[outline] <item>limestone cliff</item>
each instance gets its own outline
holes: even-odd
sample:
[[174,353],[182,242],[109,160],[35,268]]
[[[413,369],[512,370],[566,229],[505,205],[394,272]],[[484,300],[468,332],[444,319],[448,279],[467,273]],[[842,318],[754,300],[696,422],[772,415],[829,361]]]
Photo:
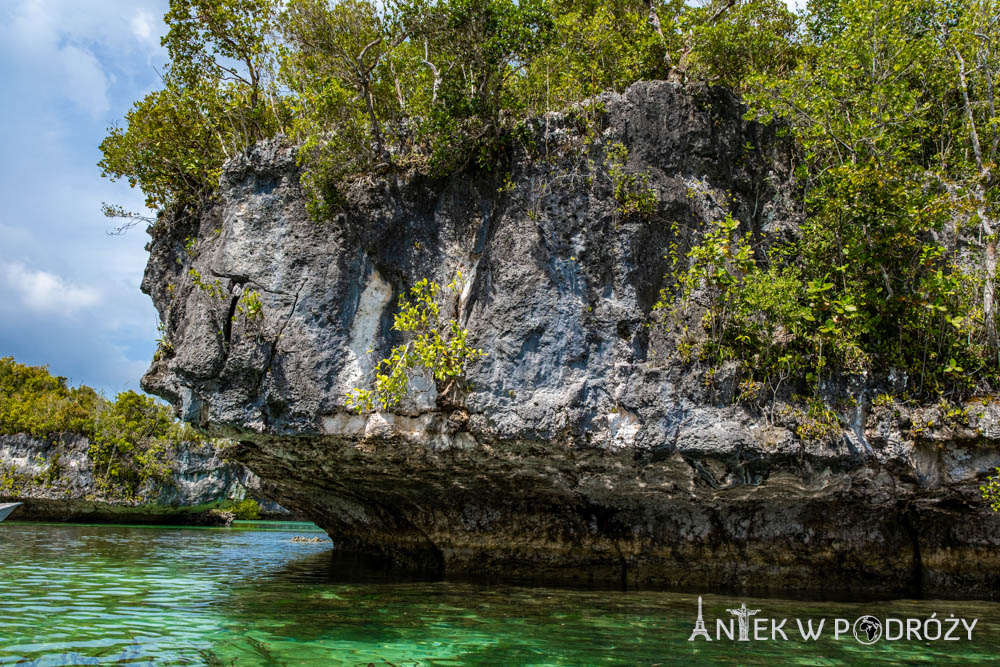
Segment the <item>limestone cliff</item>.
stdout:
[[[317,224],[306,214],[294,149],[274,141],[227,165],[215,203],[199,214],[163,219],[154,227],[144,288],[162,315],[170,344],[144,377],[144,388],[173,402],[185,419],[240,442],[235,455],[261,478],[263,489],[284,506],[303,512],[327,530],[340,547],[443,573],[606,582],[641,586],[722,587],[840,593],[996,596],[1000,579],[1000,522],[979,500],[977,487],[989,468],[1000,463],[1000,405],[972,407],[961,425],[896,406],[872,407],[873,391],[862,384],[831,388],[831,399],[856,403],[851,424],[837,437],[803,442],[793,424],[733,405],[732,371],[722,367],[707,384],[705,373],[677,359],[651,312],[666,275],[671,242],[695,239],[706,223],[730,213],[770,241],[794,232],[800,219],[789,147],[769,129],[743,119],[740,104],[727,92],[658,82],[634,84],[624,95],[603,95],[596,139],[588,142],[576,116],[551,114],[535,122],[535,146],[514,156],[508,174],[469,169],[442,181],[407,175],[376,175],[347,192],[348,206],[333,221]],[[447,283],[461,270],[465,288],[446,305],[469,331],[469,342],[489,353],[469,369],[466,389],[456,401],[439,396],[433,382],[418,383],[405,407],[390,414],[352,415],[343,408],[345,392],[370,380],[372,364],[401,339],[391,329],[397,295],[421,277]],[[623,214],[608,163],[608,148],[619,142],[628,149],[627,170],[644,178],[659,202],[653,216]],[[242,316],[238,299],[249,290],[260,294],[263,318]]]
[[[17,520],[93,522],[193,524],[221,524],[232,520],[232,513],[212,511],[255,495],[260,484],[255,475],[241,465],[225,461],[211,443],[184,443],[172,449],[164,463],[166,471],[164,479],[149,479],[135,497],[125,498],[111,490],[102,489],[95,479],[94,465],[88,453],[90,444],[86,437],[68,433],[46,439],[22,435],[0,435],[0,502],[17,501],[24,503],[11,518]],[[265,500],[263,511],[275,516],[287,515],[287,510]]]

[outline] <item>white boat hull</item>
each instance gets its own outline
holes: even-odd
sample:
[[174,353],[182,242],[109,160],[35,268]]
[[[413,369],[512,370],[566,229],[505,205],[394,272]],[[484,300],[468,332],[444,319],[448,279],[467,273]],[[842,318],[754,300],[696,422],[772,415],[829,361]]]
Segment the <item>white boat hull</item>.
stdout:
[[17,502],[12,503],[0,503],[0,521],[3,521],[15,509],[23,503]]

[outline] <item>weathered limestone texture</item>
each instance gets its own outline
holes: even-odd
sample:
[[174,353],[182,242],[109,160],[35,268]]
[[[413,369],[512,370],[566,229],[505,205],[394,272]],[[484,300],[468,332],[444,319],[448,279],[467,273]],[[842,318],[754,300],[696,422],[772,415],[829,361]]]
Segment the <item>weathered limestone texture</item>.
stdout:
[[[549,114],[535,123],[536,145],[493,173],[471,168],[439,182],[408,174],[375,176],[345,193],[349,204],[334,220],[317,224],[306,213],[294,148],[273,140],[227,166],[215,204],[198,214],[162,219],[154,229],[144,289],[155,301],[172,344],[144,376],[144,388],[173,402],[185,419],[240,442],[235,455],[261,478],[262,489],[285,507],[308,514],[344,548],[439,573],[705,589],[720,587],[832,594],[996,596],[1000,588],[1000,521],[979,500],[978,484],[1000,460],[1000,405],[976,405],[961,426],[895,406],[872,409],[875,390],[860,380],[830,388],[830,400],[857,400],[855,423],[835,438],[809,443],[796,436],[794,417],[777,419],[734,403],[733,370],[723,366],[707,384],[705,368],[679,360],[652,312],[669,266],[669,244],[697,239],[706,222],[730,213],[771,242],[795,232],[800,216],[790,148],[769,129],[743,119],[741,106],[727,91],[658,83],[638,83],[622,95],[604,95],[596,142],[583,142],[583,124],[572,115]],[[342,407],[347,390],[370,382],[372,365],[402,338],[391,329],[397,296],[422,277],[448,284],[460,269],[466,280],[443,309],[469,329],[469,342],[489,353],[467,372],[468,390],[447,401],[429,381],[394,413],[352,415]],[[655,215],[622,215],[605,153],[616,141],[628,148],[627,171],[644,175],[659,200]],[[253,321],[240,314],[237,300],[247,291],[258,292],[265,316]],[[921,418],[939,426],[915,429]]]

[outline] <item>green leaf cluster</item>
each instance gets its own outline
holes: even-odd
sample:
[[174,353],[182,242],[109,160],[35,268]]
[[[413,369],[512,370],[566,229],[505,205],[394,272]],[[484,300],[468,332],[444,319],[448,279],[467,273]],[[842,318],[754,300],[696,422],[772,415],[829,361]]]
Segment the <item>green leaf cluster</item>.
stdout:
[[627,148],[621,143],[615,143],[608,148],[606,165],[614,190],[614,196],[619,205],[619,213],[625,216],[636,214],[649,218],[657,211],[659,200],[657,193],[649,184],[649,177],[647,173],[637,173],[629,172],[626,168],[629,152]]
[[224,161],[249,149],[261,138],[272,136],[287,122],[288,112],[274,78],[273,24],[278,6],[277,0],[171,0],[165,21],[169,29],[162,42],[171,58],[163,75],[163,88],[149,93],[126,114],[124,126],[112,126],[100,147],[103,157],[99,163],[104,177],[127,180],[132,187],[140,187],[146,196],[146,206],[151,209],[198,207],[208,202],[215,191]]
[[132,498],[137,496],[146,482],[164,480],[170,470],[164,461],[171,444],[179,441],[182,428],[177,426],[168,409],[149,398],[132,391],[122,393],[97,414],[89,451],[99,488],[106,494]]
[[[943,394],[954,400],[993,390],[1000,381],[996,302],[996,249],[1000,186],[995,175],[1000,139],[995,83],[1000,67],[996,35],[1000,20],[1000,5],[992,1],[903,0],[896,2],[817,0],[792,22],[779,7],[740,2],[722,21],[702,23],[694,32],[697,43],[691,54],[692,70],[740,89],[752,108],[749,116],[775,125],[794,145],[806,216],[792,238],[772,246],[752,231],[756,222],[729,220],[706,224],[693,248],[675,249],[676,267],[661,301],[681,339],[679,353],[715,363],[737,359],[747,388],[761,386],[754,396],[774,400],[780,391],[817,390],[825,379],[862,374],[913,399]],[[759,35],[736,29],[746,22],[742,12],[754,12]],[[700,307],[702,331],[692,330],[684,315]]]
[[66,377],[53,376],[43,367],[34,367],[16,363],[12,357],[2,357],[0,361],[0,434],[14,434],[23,433],[40,438],[62,432],[73,432],[86,433],[93,432],[95,415],[103,399],[90,387],[82,386],[75,388],[68,387]]
[[[162,480],[167,473],[170,453],[180,442],[201,442],[200,436],[189,427],[176,421],[169,408],[150,398],[131,391],[120,393],[114,401],[108,401],[88,386],[69,388],[64,377],[54,377],[43,367],[33,367],[17,363],[10,357],[0,358],[0,434],[25,434],[44,439],[54,438],[66,432],[86,436],[90,442],[89,452],[98,486],[105,495],[130,500],[136,499],[148,481]],[[50,473],[55,475],[59,465],[50,461]]]
[[[406,396],[411,375],[419,369],[426,369],[441,386],[441,394],[445,395],[456,389],[456,382],[460,380],[468,364],[486,353],[469,345],[467,341],[468,332],[454,319],[442,321],[437,298],[442,291],[440,285],[425,278],[414,285],[409,291],[409,298],[404,294],[400,295],[393,330],[409,334],[407,343],[393,347],[389,356],[376,363],[374,388],[370,389],[356,388],[351,390],[345,400],[346,407],[355,411],[388,410],[398,405]],[[458,283],[454,282],[447,287],[449,291],[456,289]]]
[[259,292],[255,290],[246,290],[240,297],[237,306],[238,312],[243,315],[246,320],[252,322],[258,322],[263,320],[263,306],[261,301]]
[[797,37],[798,20],[782,0],[752,0],[745,2],[736,2],[722,20],[714,21],[691,19],[691,74],[712,84],[724,85],[736,90],[742,90],[749,79],[764,73],[770,76],[780,76],[795,68],[801,56],[801,47]]
[[222,507],[233,513],[233,518],[237,520],[254,521],[260,518],[261,505],[254,499],[248,497],[227,507]]
[[1000,468],[996,468],[997,475],[989,476],[984,484],[980,486],[980,491],[984,500],[990,504],[991,509],[995,512],[1000,511]]

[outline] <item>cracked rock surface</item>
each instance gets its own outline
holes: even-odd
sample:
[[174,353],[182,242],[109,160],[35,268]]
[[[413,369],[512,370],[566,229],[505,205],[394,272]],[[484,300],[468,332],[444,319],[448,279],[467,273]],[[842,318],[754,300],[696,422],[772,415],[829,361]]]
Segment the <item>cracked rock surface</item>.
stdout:
[[[709,384],[695,364],[678,361],[652,311],[669,268],[668,249],[695,241],[706,223],[731,213],[770,243],[794,233],[800,218],[789,147],[769,129],[743,119],[741,105],[726,91],[639,82],[622,95],[604,95],[596,141],[586,142],[573,115],[550,114],[534,123],[535,147],[512,156],[509,174],[468,169],[444,180],[386,174],[352,186],[345,209],[331,221],[316,223],[307,216],[294,149],[275,139],[227,165],[215,203],[202,212],[158,222],[143,287],[161,313],[170,343],[144,377],[143,388],[173,402],[184,419],[239,441],[237,457],[260,477],[263,489],[283,506],[310,516],[343,548],[447,576],[479,575],[548,581],[844,594],[996,597],[1000,587],[1000,522],[979,499],[978,486],[1000,459],[1000,406],[978,403],[961,425],[898,406],[871,408],[875,390],[858,381],[831,390],[830,400],[855,400],[854,423],[823,441],[802,441],[791,422],[734,404],[733,369],[720,367]],[[344,394],[371,381],[372,365],[403,339],[391,329],[398,295],[423,277],[447,285],[461,271],[461,291],[446,298],[442,311],[469,329],[469,343],[489,353],[469,368],[465,392],[446,400],[432,383],[417,377],[409,399],[395,412],[356,416],[344,410]],[[606,158],[607,148],[619,142],[629,149],[626,168],[654,189],[659,205],[652,216],[622,214]],[[260,297],[263,317],[246,317],[240,299],[251,291]]]

